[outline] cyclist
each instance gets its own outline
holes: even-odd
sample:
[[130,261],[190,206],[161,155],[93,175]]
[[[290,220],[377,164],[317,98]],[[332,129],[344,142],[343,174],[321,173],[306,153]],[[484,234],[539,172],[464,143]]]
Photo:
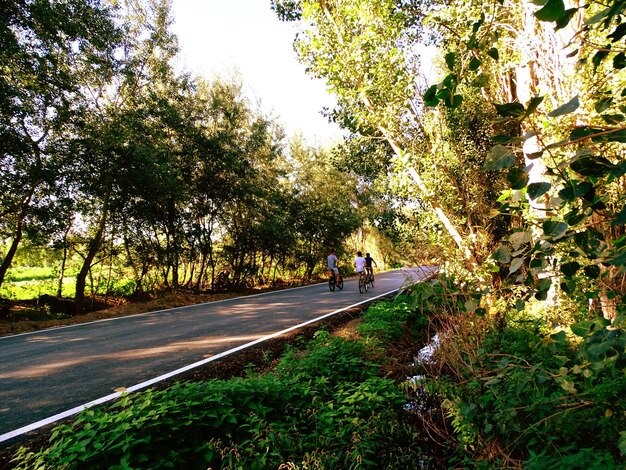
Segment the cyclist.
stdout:
[[365,260],[365,270],[366,274],[373,276],[373,269],[372,264],[377,267],[377,263],[375,261],[370,255],[370,253],[366,253]]
[[357,256],[354,261],[354,265],[358,274],[360,279],[364,272],[365,268],[365,258],[362,257],[362,252],[358,250],[357,255]]
[[330,271],[335,274],[335,281],[338,285],[339,281],[339,271],[337,267],[337,258],[335,250],[331,247],[330,252],[330,253],[327,258],[327,266]]

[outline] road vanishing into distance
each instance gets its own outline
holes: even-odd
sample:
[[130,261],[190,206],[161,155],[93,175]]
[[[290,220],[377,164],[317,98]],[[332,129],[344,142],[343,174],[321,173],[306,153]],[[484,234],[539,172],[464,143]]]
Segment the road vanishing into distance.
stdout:
[[343,291],[330,292],[326,283],[141,314],[45,330],[0,338],[0,446],[8,445],[12,439],[34,429],[74,414],[87,407],[115,399],[123,391],[135,391],[263,341],[294,329],[303,324],[391,294],[430,275],[434,271],[425,267],[377,273],[375,287],[364,294],[359,294],[356,279],[346,279]]

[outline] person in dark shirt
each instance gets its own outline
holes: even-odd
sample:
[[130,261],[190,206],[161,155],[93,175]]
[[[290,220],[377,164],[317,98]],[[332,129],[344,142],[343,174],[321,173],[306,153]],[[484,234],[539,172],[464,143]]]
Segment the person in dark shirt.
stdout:
[[373,269],[372,264],[377,267],[377,263],[375,261],[370,255],[370,253],[366,253],[365,260],[365,270],[366,274],[374,275],[373,274]]

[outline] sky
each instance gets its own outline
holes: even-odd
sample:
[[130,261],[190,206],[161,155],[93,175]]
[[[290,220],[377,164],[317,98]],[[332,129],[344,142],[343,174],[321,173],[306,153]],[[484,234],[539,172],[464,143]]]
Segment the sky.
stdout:
[[260,101],[261,110],[279,119],[287,132],[288,138],[299,131],[309,143],[322,145],[340,137],[341,133],[338,126],[330,123],[319,113],[324,106],[333,108],[335,99],[326,92],[324,82],[313,79],[306,75],[304,66],[299,63],[292,45],[295,37],[295,24],[280,22],[270,7],[270,0],[172,0],[172,13],[175,21],[172,29],[179,39],[181,67],[185,70],[209,80],[217,75],[226,77],[239,72],[249,98]]

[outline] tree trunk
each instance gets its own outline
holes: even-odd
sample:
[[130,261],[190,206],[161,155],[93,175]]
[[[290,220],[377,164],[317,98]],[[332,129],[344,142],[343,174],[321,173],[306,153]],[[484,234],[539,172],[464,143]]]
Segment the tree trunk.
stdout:
[[13,239],[0,267],[0,286],[2,285],[7,272],[11,265],[20,242],[23,235],[23,222],[28,212],[30,202],[34,193],[35,187],[33,186],[21,204],[21,209],[13,235]]
[[108,209],[109,193],[105,197],[102,209],[102,213],[98,225],[96,232],[89,245],[89,249],[82,266],[77,276],[76,282],[75,305],[75,313],[79,315],[84,313],[85,290],[87,277],[94,259],[99,250],[102,240],[108,216]]

